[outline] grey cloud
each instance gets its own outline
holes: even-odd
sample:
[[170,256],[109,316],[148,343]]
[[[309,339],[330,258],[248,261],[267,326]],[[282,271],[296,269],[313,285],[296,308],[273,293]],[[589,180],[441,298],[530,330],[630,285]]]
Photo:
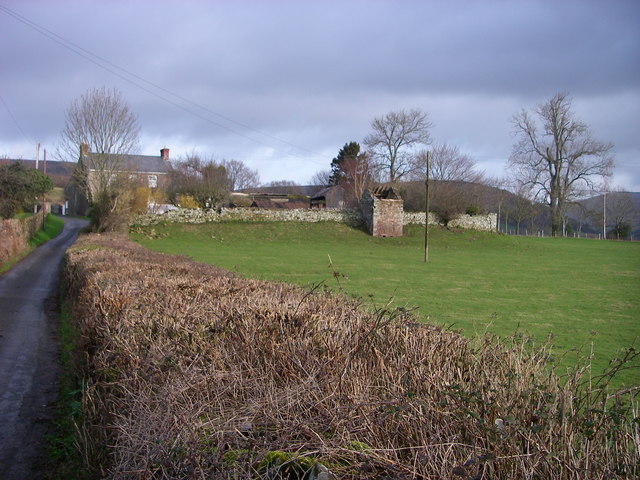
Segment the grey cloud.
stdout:
[[[212,114],[122,72],[142,88],[107,71],[0,12],[0,28],[10,41],[0,43],[0,64],[11,66],[0,73],[0,91],[30,138],[54,142],[62,126],[63,113],[71,101],[88,89],[105,85],[118,87],[139,115],[145,138],[166,139],[228,157],[257,159],[269,149],[263,143],[277,147],[268,170],[278,171],[278,155],[282,156],[282,171],[306,180],[316,169],[322,155],[312,157],[304,151],[320,152],[329,159],[346,141],[363,139],[372,118],[394,108],[422,108],[432,113],[437,139],[457,144],[483,161],[497,162],[511,151],[508,118],[520,108],[531,108],[558,91],[570,91],[597,137],[617,143],[621,164],[630,165],[638,148],[633,126],[640,122],[640,30],[637,26],[640,4],[632,0],[611,2],[567,0],[563,1],[407,1],[299,2],[283,1],[191,2],[10,1],[5,5],[92,52],[172,92],[267,135],[263,135]],[[14,144],[16,129],[1,128],[0,155],[4,146]],[[631,165],[629,177],[640,190],[640,172]],[[0,104],[0,121],[4,127],[10,120]],[[205,116],[208,122],[186,112],[184,108]],[[297,155],[298,163],[288,160],[291,150]],[[177,108],[163,98],[183,106]]]

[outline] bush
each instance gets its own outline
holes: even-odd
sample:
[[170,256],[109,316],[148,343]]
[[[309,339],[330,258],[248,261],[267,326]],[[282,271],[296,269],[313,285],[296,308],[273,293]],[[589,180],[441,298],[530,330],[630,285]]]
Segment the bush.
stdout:
[[199,209],[200,205],[193,196],[185,194],[181,194],[177,196],[178,200],[178,205],[180,208],[191,209]]
[[151,189],[147,187],[140,186],[135,188],[132,196],[131,207],[131,213],[135,215],[138,214],[143,214],[147,212],[148,208],[148,203],[151,197]]

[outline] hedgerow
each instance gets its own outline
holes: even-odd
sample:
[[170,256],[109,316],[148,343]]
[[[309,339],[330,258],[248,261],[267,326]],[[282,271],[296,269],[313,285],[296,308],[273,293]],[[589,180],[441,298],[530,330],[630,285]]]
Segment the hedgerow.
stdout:
[[[87,464],[105,478],[319,478],[372,479],[392,478],[535,479],[633,478],[640,474],[637,389],[610,392],[606,385],[612,373],[593,379],[584,365],[560,379],[547,366],[547,350],[518,335],[500,340],[490,336],[468,339],[454,332],[416,322],[409,311],[381,306],[373,310],[318,286],[309,290],[285,284],[237,278],[229,272],[182,258],[153,253],[116,235],[87,235],[66,253],[65,290],[76,324],[79,373],[84,378],[83,413],[78,442]],[[624,358],[612,370],[624,367]]]

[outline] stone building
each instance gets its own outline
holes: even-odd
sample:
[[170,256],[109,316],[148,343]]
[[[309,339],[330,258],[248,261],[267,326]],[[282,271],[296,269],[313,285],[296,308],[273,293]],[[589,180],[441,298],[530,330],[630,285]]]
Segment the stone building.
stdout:
[[65,192],[69,200],[70,212],[79,215],[86,215],[93,197],[97,191],[120,179],[126,179],[132,187],[146,187],[152,192],[163,191],[168,187],[170,167],[168,148],[160,149],[160,156],[154,156],[130,154],[102,154],[89,151],[89,146],[83,142],[80,146],[80,153],[73,178]]
[[376,187],[369,190],[365,190],[360,200],[360,207],[362,214],[363,221],[368,231],[372,236],[385,237],[394,237],[403,235],[403,201],[397,192],[391,187]]

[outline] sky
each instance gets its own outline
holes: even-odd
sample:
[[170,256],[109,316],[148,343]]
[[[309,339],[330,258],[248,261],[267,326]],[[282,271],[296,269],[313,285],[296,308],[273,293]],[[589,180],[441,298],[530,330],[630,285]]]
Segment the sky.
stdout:
[[204,158],[240,160],[259,173],[262,183],[287,179],[306,185],[318,170],[328,170],[332,159],[346,142],[361,142],[371,131],[371,121],[391,111],[419,109],[429,114],[432,141],[457,146],[491,177],[502,177],[515,140],[511,117],[523,109],[530,111],[559,92],[570,93],[575,118],[588,124],[595,139],[614,143],[615,168],[610,187],[640,192],[640,2],[636,0],[502,0],[386,1],[280,0],[156,1],[0,0],[0,157],[34,159],[37,141],[53,155],[59,142],[67,108],[86,91],[104,86],[119,90],[141,125],[140,154],[159,155],[160,148],[169,147],[172,160],[197,152]]

